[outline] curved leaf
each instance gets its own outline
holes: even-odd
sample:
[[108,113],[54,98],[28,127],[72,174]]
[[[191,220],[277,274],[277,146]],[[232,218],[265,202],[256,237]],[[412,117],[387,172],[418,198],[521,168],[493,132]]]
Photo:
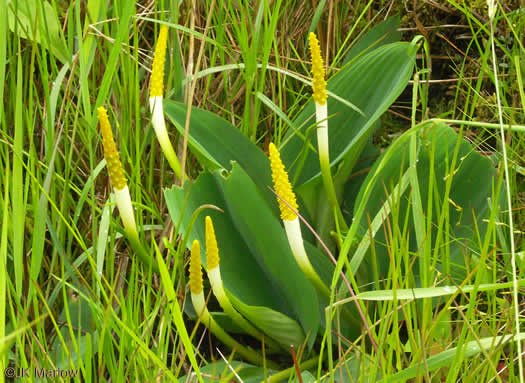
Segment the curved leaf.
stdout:
[[[213,219],[221,260],[221,271],[225,287],[245,303],[253,305],[263,305],[278,310],[284,310],[272,290],[267,288],[271,283],[263,273],[253,257],[242,256],[250,253],[248,248],[234,227],[233,223],[227,211],[223,213],[211,209],[205,213]],[[222,196],[221,189],[216,183],[215,177],[210,173],[204,171],[193,184],[187,182],[182,190],[178,185],[164,191],[168,209],[173,222],[177,223],[182,218],[180,227],[178,229],[179,234],[185,235],[193,211],[205,204],[211,204],[225,210],[226,204]],[[205,244],[205,230],[204,219],[200,219],[195,224],[187,242],[187,247],[196,239]],[[206,257],[203,251],[201,255],[203,265],[206,265]],[[186,202],[186,193],[190,194]],[[248,275],[249,278],[238,277]]]
[[[333,99],[328,99],[329,131],[329,148],[332,167],[345,158],[345,168],[351,169],[356,161],[373,129],[375,121],[381,116],[400,94],[406,86],[412,73],[416,52],[416,46],[405,42],[400,42],[380,47],[357,59],[350,65],[344,68],[328,81],[327,89],[353,104],[363,112],[365,116]],[[320,177],[319,159],[314,151],[308,149],[304,163],[299,158],[305,146],[303,139],[290,130],[284,141],[289,140],[281,150],[281,154],[283,161],[292,175],[296,186],[315,181]],[[315,115],[315,106],[312,98],[294,122],[296,126],[304,130],[316,120],[311,117]],[[317,147],[316,138],[313,134],[311,146]]]
[[345,65],[360,55],[387,44],[397,42],[401,40],[401,32],[398,31],[401,23],[400,16],[396,15],[397,16],[390,17],[386,20],[376,25],[372,28],[354,45],[352,47],[346,56],[344,62]]
[[[417,171],[423,208],[428,208],[429,188],[432,187],[432,232],[429,237],[432,241],[432,250],[436,246],[444,246],[437,263],[444,275],[450,275],[455,281],[462,281],[468,271],[468,263],[464,255],[466,248],[474,249],[479,248],[478,238],[483,238],[487,225],[483,220],[488,215],[489,207],[488,199],[492,193],[496,172],[490,159],[476,152],[468,142],[460,138],[453,129],[444,124],[438,124],[422,131],[418,138],[419,148],[417,163]],[[381,211],[385,211],[384,202],[388,200],[392,187],[400,182],[400,177],[408,167],[408,143],[390,148],[394,151],[390,159],[379,172],[377,178],[372,178],[383,156],[379,158],[363,184],[356,200],[356,207],[363,203],[364,192],[370,182],[374,182],[365,209],[365,213],[360,223],[364,235],[368,230],[366,212],[373,220]],[[385,277],[388,273],[390,260],[385,243],[384,229],[380,226],[375,237],[375,249],[377,256],[380,277]],[[410,188],[406,188],[400,198],[397,216],[400,227],[403,227],[406,214],[413,215],[409,201]],[[439,227],[439,217],[444,203],[449,204],[448,213],[448,222],[443,223],[445,227]],[[448,177],[452,177],[450,193],[447,201],[443,201]],[[416,236],[411,236],[410,251],[417,253]],[[460,141],[455,165],[452,169],[452,161],[458,138]],[[408,229],[411,233],[415,232],[413,218],[408,218]],[[439,244],[435,243],[438,230],[443,230],[444,236]],[[449,246],[450,256],[446,258],[446,246]],[[390,214],[390,225],[396,224]],[[365,275],[364,270],[360,270],[360,275]]]
[[482,353],[495,349],[508,342],[516,342],[525,340],[525,334],[520,334],[520,336],[505,335],[505,336],[488,337],[474,340],[459,346],[451,348],[406,368],[380,381],[381,382],[405,382],[410,379],[417,377],[422,371],[431,372],[443,367],[449,366],[458,356],[458,350],[461,354],[463,359],[467,359]]
[[[474,291],[482,292],[483,291],[496,291],[502,289],[509,289],[513,287],[513,282],[507,282],[505,283],[495,283],[475,285],[466,285],[461,287],[455,286],[447,286],[423,288],[403,289],[396,289],[395,294],[393,290],[383,290],[369,291],[358,294],[358,298],[364,300],[378,301],[405,300],[428,298],[432,298],[451,295],[461,292],[462,293],[468,293]],[[519,286],[525,286],[525,280],[522,279],[517,282]]]
[[11,31],[17,33],[19,37],[31,40],[42,45],[42,47],[47,49],[58,59],[65,64],[71,62],[71,56],[68,51],[62,31],[59,18],[52,5],[47,1],[40,2],[18,1],[8,0],[1,5],[7,8],[8,24]]
[[[245,362],[234,360],[226,362],[226,361],[219,359],[219,360],[206,364],[199,369],[205,383],[228,382],[234,380],[236,374],[244,383],[255,378],[256,383],[262,381],[265,377],[265,372],[266,375],[274,373],[276,371],[266,368],[260,367],[254,366]],[[179,380],[181,382],[192,382],[194,378],[193,379],[194,371],[189,375],[182,376]],[[236,373],[232,372],[232,368]]]
[[[227,121],[212,113],[192,106],[190,121],[190,127],[188,140],[191,150],[208,169],[213,170],[223,168],[231,171],[231,161],[236,161],[257,185],[264,198],[276,216],[278,216],[277,204],[275,204],[275,196],[269,191],[267,186],[272,184],[269,160],[265,154],[236,128]],[[169,100],[164,100],[164,111],[182,136],[184,134],[187,105]]]
[[[254,324],[267,335],[276,340],[285,350],[289,350],[292,344],[296,349],[305,341],[305,335],[302,328],[296,321],[281,313],[263,306],[250,306],[243,303],[230,294],[229,295],[232,303],[239,312],[249,321]],[[316,332],[309,337],[315,338]]]
[[[256,186],[240,166],[233,162],[232,171],[227,174],[224,170],[201,174],[194,184],[186,183],[184,190],[177,187],[165,191],[165,196],[172,220],[177,223],[182,216],[179,232],[183,235],[193,210],[204,204],[212,204],[222,209],[224,214],[210,209],[209,214],[213,218],[221,259],[221,271],[225,287],[229,292],[243,303],[252,306],[264,306],[299,321],[305,333],[309,331],[316,335],[319,327],[319,317],[317,296],[314,289],[299,269],[289,247],[284,230],[279,219],[271,212]],[[204,218],[195,223],[189,243],[194,239],[205,242]],[[311,336],[312,344],[316,336]],[[206,257],[202,254],[204,265]],[[189,195],[185,203],[187,191]]]
[[319,323],[317,295],[313,287],[300,270],[291,252],[285,232],[279,219],[274,216],[264,202],[255,185],[248,176],[237,164],[233,162],[233,171],[221,184],[225,200],[228,206],[228,210],[237,229],[259,264],[271,281],[274,288],[281,292],[283,299],[288,301],[287,305],[294,310],[294,317],[298,318],[306,331],[311,331],[316,335]]

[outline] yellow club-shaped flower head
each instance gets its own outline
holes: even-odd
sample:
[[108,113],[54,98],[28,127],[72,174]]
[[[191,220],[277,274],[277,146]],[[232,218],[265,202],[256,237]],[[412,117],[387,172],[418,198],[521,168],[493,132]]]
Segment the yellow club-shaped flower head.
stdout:
[[315,34],[316,33],[311,32],[309,36],[309,45],[311,53],[312,65],[312,73],[313,77],[312,81],[313,85],[313,98],[318,104],[323,105],[326,103],[327,97],[326,89],[325,72],[324,66],[318,39]]
[[220,261],[218,249],[213,223],[210,217],[206,215],[205,222],[205,231],[206,243],[207,265],[207,269],[211,270],[218,266]]
[[115,189],[122,190],[128,184],[122,167],[120,159],[113,136],[106,109],[102,107],[97,108],[100,128],[102,135],[104,151],[104,156],[106,160],[111,183]]
[[203,284],[201,263],[200,252],[200,245],[198,240],[194,240],[191,251],[189,271],[189,277],[190,289],[192,294],[200,294],[203,290]]
[[287,202],[285,203],[279,198],[278,198],[281,214],[281,218],[284,220],[293,221],[297,216],[295,212],[289,207],[291,207],[297,211],[298,209],[296,198],[291,186],[288,175],[281,160],[279,152],[274,144],[270,142],[269,151],[269,155],[271,164],[273,184],[274,184],[275,192]]
[[151,79],[150,90],[150,97],[157,97],[163,95],[164,69],[165,65],[165,58],[167,43],[168,26],[162,24],[159,34],[155,51],[154,56]]

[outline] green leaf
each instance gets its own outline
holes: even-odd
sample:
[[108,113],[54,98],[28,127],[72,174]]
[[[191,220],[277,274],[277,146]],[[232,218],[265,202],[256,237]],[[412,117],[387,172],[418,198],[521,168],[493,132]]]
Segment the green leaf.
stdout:
[[[376,362],[372,356],[355,350],[349,357],[341,361],[337,367],[332,373],[335,382],[338,383],[360,382],[367,383],[377,382],[381,375],[381,372],[377,370]],[[376,370],[376,374],[372,379],[372,374],[370,370]],[[326,379],[322,383],[328,383],[330,379]]]
[[170,302],[169,307],[171,311],[174,322],[182,341],[188,357],[192,366],[196,372],[199,382],[203,382],[202,376],[201,376],[191,341],[183,320],[181,309],[179,306],[176,293],[174,288],[174,284],[170,276],[170,274],[158,249],[155,244],[156,254],[162,283],[169,302]]
[[[57,368],[66,369],[77,369],[82,366],[83,361],[87,360],[93,357],[94,349],[88,346],[98,344],[98,333],[96,330],[96,322],[97,318],[93,311],[92,303],[89,299],[90,295],[85,289],[70,290],[61,313],[58,318],[59,322],[66,324],[60,327],[60,335],[53,338],[53,340],[50,345],[50,352],[54,357]],[[44,381],[44,380],[38,379],[35,381]]]
[[301,379],[299,380],[297,376],[294,376],[293,382],[311,383],[315,383],[316,381],[316,379],[310,372],[306,371],[302,371],[301,374]]
[[396,15],[376,25],[371,29],[360,39],[352,47],[346,56],[344,62],[345,65],[360,55],[367,53],[382,46],[400,41],[401,37],[401,32],[397,31],[400,27],[400,17]]
[[[329,148],[332,167],[344,159],[345,163],[344,171],[347,175],[357,160],[368,138],[372,133],[374,124],[405,88],[412,74],[416,51],[416,46],[405,42],[399,42],[381,47],[359,58],[349,65],[341,70],[332,78],[328,82],[327,89],[353,104],[361,110],[365,116],[337,101],[332,98],[328,98],[328,110]],[[320,167],[317,153],[309,149],[302,165],[298,159],[305,146],[304,140],[290,130],[283,142],[289,140],[281,151],[282,159],[297,187],[310,182],[314,183],[320,176]],[[315,122],[315,106],[312,98],[294,122],[297,127],[301,127],[302,131]],[[316,136],[312,135],[312,146],[317,147]]]
[[[225,288],[242,303],[251,306],[263,306],[288,316],[299,321],[305,333],[310,332],[316,335],[319,325],[319,312],[316,292],[299,269],[292,254],[283,228],[280,221],[267,206],[257,187],[244,170],[234,162],[231,171],[217,170],[211,174],[207,172],[200,175],[196,182],[192,184],[186,183],[184,189],[177,187],[164,191],[170,215],[175,223],[182,219],[179,229],[179,234],[184,234],[192,212],[201,205],[212,204],[222,209],[224,214],[210,209],[209,214],[213,220],[221,259],[221,271]],[[199,219],[195,224],[188,243],[196,239],[204,243],[205,239],[204,219]],[[202,261],[205,265],[204,253]],[[259,327],[257,322],[253,323]]]
[[320,250],[309,242],[304,241],[305,249],[307,253],[309,259],[312,265],[320,277],[323,282],[328,286],[330,285],[335,267],[334,263],[330,260],[328,255],[324,251]]
[[343,189],[342,197],[340,202],[342,206],[341,209],[346,220],[350,222],[353,216],[356,198],[370,170],[380,155],[380,150],[369,140],[352,170],[344,184]]
[[255,185],[244,171],[234,163],[234,171],[237,166],[238,172],[232,171],[231,175],[224,179],[222,188],[229,212],[236,227],[264,272],[270,276],[273,286],[278,288],[282,296],[294,310],[296,318],[300,320],[306,332],[311,331],[316,334],[318,326],[317,309],[318,305],[315,291],[300,270],[291,252],[288,241],[280,220],[273,215],[262,199]]
[[[234,322],[231,317],[229,317],[226,313],[222,312],[210,312],[210,314],[220,327],[224,330],[229,334],[245,334],[245,331]],[[191,319],[196,321],[200,317],[196,314],[192,303],[191,302],[191,298],[189,290],[186,295],[186,300],[188,300],[187,308],[191,307],[192,312]]]
[[510,335],[484,338],[472,341],[457,347],[451,348],[405,369],[380,381],[380,383],[385,382],[393,383],[401,381],[405,382],[410,379],[414,378],[423,372],[430,372],[450,365],[457,356],[457,352],[460,351],[465,359],[470,358],[479,354],[484,350],[490,350],[499,347],[503,344],[510,341],[516,341],[525,339],[525,334],[521,334],[520,337]]
[[[489,208],[488,199],[491,195],[496,173],[491,160],[476,152],[468,142],[460,138],[453,129],[443,124],[437,124],[423,130],[418,135],[418,148],[417,171],[423,208],[428,209],[429,188],[432,184],[432,233],[430,237],[434,242],[440,229],[449,234],[438,245],[443,246],[437,268],[460,283],[466,275],[468,263],[464,255],[466,245],[470,249],[468,253],[473,253],[479,246],[477,238],[483,238],[487,224],[483,220],[488,214]],[[365,212],[360,221],[362,235],[368,232],[366,213],[373,220],[380,212],[385,210],[384,202],[388,199],[394,185],[400,183],[400,175],[404,174],[409,165],[407,136],[401,136],[404,141],[401,145],[394,145],[377,160],[360,190],[355,206],[365,203]],[[381,224],[374,238],[380,278],[388,275],[390,260],[385,243],[384,229]],[[390,225],[397,224],[403,227],[406,214],[413,211],[409,207],[409,196],[410,188],[405,188],[399,202],[397,218],[399,222],[394,222],[390,213]],[[439,228],[439,216],[444,202],[450,204],[448,212],[448,228],[443,227]],[[451,191],[447,201],[443,201],[448,177],[452,177]],[[455,169],[450,169],[458,138],[460,141]],[[361,261],[352,259],[350,263],[353,271],[357,271]],[[413,234],[410,244],[410,251],[417,252],[417,245]],[[374,177],[378,167],[385,155],[389,155],[389,159]],[[414,234],[413,219],[408,219],[408,230]],[[372,182],[368,200],[364,202],[365,191]],[[450,246],[450,256],[446,259],[446,246]],[[373,272],[370,263],[367,268],[370,276]],[[366,275],[365,270],[360,270],[360,275]],[[433,169],[429,168],[433,162]],[[430,178],[433,171],[434,177]],[[370,261],[365,257],[365,262]]]
[[[284,309],[277,302],[271,290],[266,287],[270,285],[270,280],[261,271],[255,260],[251,257],[241,256],[249,253],[249,249],[233,226],[231,218],[227,212],[223,213],[210,209],[205,213],[212,218],[219,247],[221,262],[221,272],[226,289],[231,291],[244,302],[253,305],[263,305],[278,310]],[[181,224],[178,230],[179,234],[185,235],[193,211],[202,205],[207,204],[214,205],[224,210],[226,206],[219,187],[212,173],[203,172],[193,184],[186,183],[184,189],[175,186],[164,192],[168,209],[174,223],[182,219]],[[205,244],[205,230],[204,219],[200,219],[195,224],[187,242],[188,248],[195,238]],[[206,265],[205,253],[201,252],[202,264]],[[250,278],[239,278],[245,274],[250,274]],[[186,201],[186,193],[189,193],[188,200]]]
[[[277,379],[267,379],[272,375],[277,374],[281,375],[278,371],[267,368],[259,367],[243,362],[235,360],[230,361],[218,360],[200,368],[201,374],[203,374],[203,380],[205,383],[228,382],[257,383],[271,381],[280,382],[287,379],[292,383],[298,383],[300,382],[295,373],[291,381],[288,377],[290,373]],[[315,378],[309,371],[302,371],[301,375],[303,383],[311,383],[315,382]],[[191,376],[185,375],[178,380],[181,382],[192,382]]]
[[[203,381],[206,383],[237,381],[235,375],[236,373],[241,378],[242,382],[262,382],[265,378],[265,371],[263,367],[254,366],[245,362],[234,360],[227,362],[223,360],[218,360],[201,367],[200,371],[203,376]],[[182,382],[192,381],[191,377],[185,375],[178,380]],[[266,369],[266,375],[275,373],[276,372],[270,369]]]
[[[192,106],[188,142],[191,150],[208,169],[213,170],[221,168],[231,170],[231,162],[236,161],[257,185],[266,202],[276,216],[278,216],[278,209],[275,197],[268,187],[272,185],[271,171],[268,158],[264,153],[235,127],[227,121],[212,113]],[[181,135],[184,135],[187,105],[169,100],[164,100],[164,112],[175,126]]]
[[[37,2],[26,0],[17,1],[7,0],[8,18],[9,27],[12,32],[16,32],[20,38],[28,39],[40,44],[44,48],[49,50],[52,54],[64,64],[70,62],[71,58],[65,43],[66,39],[64,38],[57,14],[51,4],[47,1]],[[35,22],[37,23],[35,28]]]
[[[304,343],[305,335],[301,327],[296,321],[281,313],[263,306],[251,306],[244,304],[229,293],[229,297],[237,310],[249,321],[257,325],[257,327],[267,335],[276,340],[285,350],[289,350],[291,345],[296,349]],[[316,334],[310,334],[310,339],[315,339]]]
[[[369,291],[358,294],[358,299],[377,301],[386,301],[393,300],[395,295],[396,299],[400,300],[413,299],[433,298],[443,296],[453,295],[459,292],[464,293],[468,293],[475,290],[480,292],[483,291],[496,291],[502,289],[509,289],[513,287],[513,282],[509,282],[507,283],[501,283],[481,284],[476,287],[475,285],[467,285],[462,287],[452,286],[445,286],[425,288],[403,289],[397,289],[394,294],[394,290],[385,290]],[[525,285],[525,280],[518,280],[520,286]]]
[[183,80],[185,75],[182,62],[182,49],[177,38],[171,40],[173,45],[172,54],[172,65],[170,65],[170,71],[165,74],[173,77],[173,87],[170,92],[177,101],[184,102],[184,89]]

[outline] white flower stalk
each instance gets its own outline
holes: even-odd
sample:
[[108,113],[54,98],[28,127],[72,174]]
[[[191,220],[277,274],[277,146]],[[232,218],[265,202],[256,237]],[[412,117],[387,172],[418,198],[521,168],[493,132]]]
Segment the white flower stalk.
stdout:
[[189,269],[189,282],[192,302],[195,310],[201,321],[216,337],[233,350],[235,350],[243,357],[247,360],[255,364],[260,365],[264,365],[264,359],[254,351],[243,346],[238,343],[220,327],[218,323],[213,318],[207,309],[205,297],[203,291],[203,287],[202,270],[200,254],[200,244],[196,239],[192,245]]
[[138,233],[135,220],[129,191],[127,186],[127,182],[113,136],[107,113],[104,107],[98,107],[98,116],[100,128],[102,135],[103,147],[111,184],[113,187],[116,200],[120,215],[127,233],[138,237]]
[[497,5],[495,0],[487,0],[488,10],[488,14],[490,19],[493,20],[495,16],[497,8]]
[[114,193],[120,216],[122,220],[126,233],[130,236],[138,238],[138,232],[137,227],[134,216],[131,199],[129,191],[127,184],[123,189],[119,190],[114,187]]
[[321,158],[325,159],[325,161],[329,163],[328,133],[327,112],[327,103],[321,104],[315,102],[316,112],[317,129],[318,147],[318,151],[321,162]]
[[278,200],[281,214],[290,247],[295,260],[305,276],[309,279],[317,290],[325,296],[330,296],[330,291],[322,281],[310,262],[305,250],[298,216],[294,211],[298,211],[298,207],[295,195],[290,184],[288,175],[280,158],[280,154],[274,144],[270,142],[269,151],[272,172],[272,176],[275,192],[279,196]]
[[132,245],[142,262],[151,267],[154,271],[158,271],[158,267],[148,255],[141,243],[139,237],[129,190],[127,186],[127,182],[113,136],[106,109],[102,106],[97,109],[104,150],[104,155],[112,186],[120,216],[122,220],[126,234]]
[[[206,235],[207,273],[213,292],[222,309],[234,322],[248,334],[261,341],[263,338],[263,334],[245,319],[233,306],[224,289],[220,267],[220,260],[218,247],[214,229],[213,223],[210,217],[207,215],[205,219]],[[266,344],[274,349],[279,347],[276,342],[266,336],[264,339]]]
[[316,110],[317,132],[319,156],[329,159],[328,146],[327,102],[325,71],[323,61],[321,54],[319,42],[316,36],[312,31],[309,36],[309,45],[311,53],[312,65],[312,72],[313,96],[315,103]]
[[163,108],[163,90],[164,78],[165,56],[167,41],[168,26],[162,25],[160,29],[159,35],[155,51],[151,77],[150,96],[149,100],[150,110],[152,114],[152,125],[154,129],[161,148],[169,163],[179,180],[181,179],[181,166],[169,138],[165,123]]
[[318,151],[323,182],[329,203],[336,209],[338,220],[343,230],[347,230],[346,224],[338,204],[334,185],[330,168],[329,147],[328,128],[327,99],[325,71],[319,43],[315,34],[312,31],[309,36],[309,45],[311,53],[312,65],[313,98],[315,102],[317,129]]

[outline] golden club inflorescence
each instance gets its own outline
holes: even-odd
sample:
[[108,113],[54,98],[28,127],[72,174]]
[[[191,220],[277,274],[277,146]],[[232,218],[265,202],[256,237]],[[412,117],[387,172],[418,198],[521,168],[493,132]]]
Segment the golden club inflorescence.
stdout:
[[198,240],[194,240],[192,246],[190,258],[189,275],[190,291],[191,289],[192,294],[200,294],[203,290],[203,282],[201,262],[200,253],[200,245]]
[[167,41],[168,28],[166,25],[162,25],[159,34],[155,50],[153,63],[152,70],[150,92],[150,97],[159,97],[163,95],[164,70],[166,53]]
[[272,177],[275,191],[286,203],[277,197],[280,208],[282,219],[291,221],[298,217],[296,214],[290,207],[291,207],[297,211],[298,209],[296,198],[291,186],[288,175],[281,160],[279,152],[274,144],[270,142],[269,150],[270,164],[271,162]]
[[97,108],[98,114],[99,124],[102,135],[104,151],[104,156],[106,160],[111,183],[114,188],[121,191],[128,184],[121,163],[119,153],[117,150],[113,136],[106,109],[102,107]]
[[210,217],[206,215],[205,222],[205,231],[206,243],[207,265],[207,269],[211,270],[218,266],[220,261],[218,247],[214,229],[213,223]]
[[312,77],[313,89],[313,97],[316,102],[321,105],[325,105],[327,98],[326,87],[325,72],[323,60],[321,56],[321,52],[319,42],[315,34],[316,33],[311,32],[309,36],[309,45],[311,53],[312,65],[312,71],[313,79]]

